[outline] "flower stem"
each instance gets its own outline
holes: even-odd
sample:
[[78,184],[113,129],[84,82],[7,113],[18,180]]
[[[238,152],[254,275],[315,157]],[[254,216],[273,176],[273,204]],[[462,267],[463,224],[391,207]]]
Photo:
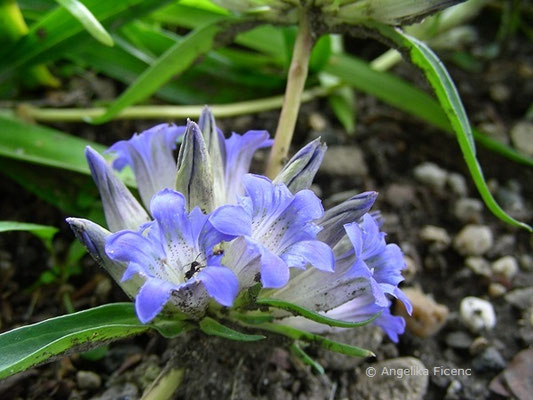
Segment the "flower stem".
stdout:
[[172,359],[159,375],[147,389],[143,394],[141,400],[166,400],[172,398],[173,395],[182,382],[184,374],[184,369],[176,366]]
[[294,47],[293,54],[288,76],[284,100],[275,136],[275,141],[271,151],[266,170],[266,175],[273,179],[279,172],[287,156],[294,131],[299,111],[302,96],[308,72],[309,61],[314,41],[309,19],[308,10],[303,6],[300,11],[300,19],[298,33]]
[[[20,117],[31,121],[52,122],[81,122],[88,117],[96,117],[106,110],[102,107],[86,108],[40,108],[26,104],[20,104],[16,112]],[[134,106],[127,108],[117,115],[114,119],[170,119],[199,117],[205,105],[176,106],[164,105],[147,105],[145,106]],[[211,111],[216,115],[217,119],[266,111],[280,108],[283,103],[283,96],[275,96],[265,98],[228,104],[210,105]],[[310,101],[318,97],[327,96],[334,91],[336,87],[327,88],[323,87],[315,87],[303,92],[301,102]],[[9,109],[0,109],[0,115],[11,115],[14,113]]]

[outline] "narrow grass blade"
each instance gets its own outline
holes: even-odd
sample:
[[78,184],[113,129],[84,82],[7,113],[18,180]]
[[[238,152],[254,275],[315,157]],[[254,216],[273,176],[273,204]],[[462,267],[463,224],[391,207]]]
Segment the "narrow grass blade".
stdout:
[[406,34],[399,29],[381,25],[375,26],[379,33],[399,46],[408,49],[411,61],[421,69],[432,86],[439,101],[446,114],[455,133],[468,168],[479,192],[486,205],[498,218],[510,224],[533,232],[533,228],[511,217],[497,204],[488,188],[476,156],[476,150],[472,130],[462,103],[454,83],[440,60],[423,42]]
[[368,324],[375,320],[379,315],[379,313],[364,321],[356,322],[351,322],[334,319],[302,307],[295,304],[276,299],[265,298],[261,298],[256,300],[257,303],[261,305],[266,305],[285,310],[290,312],[295,315],[301,316],[308,319],[325,325],[346,328],[353,328],[363,326]]
[[92,123],[102,123],[108,121],[125,108],[147,98],[155,92],[173,76],[182,72],[192,64],[196,58],[210,50],[213,47],[216,34],[223,30],[223,24],[217,22],[197,29],[188,34],[184,39],[170,48],[162,55],[114,102],[111,105],[107,110],[104,115],[91,120]]
[[261,340],[267,338],[262,335],[255,335],[245,334],[232,329],[223,325],[217,321],[209,317],[206,317],[200,321],[199,325],[201,330],[208,335],[215,336],[219,336],[228,339],[238,341],[256,341]]
[[0,347],[2,351],[2,357],[0,357],[0,380],[11,375],[50,360],[70,349],[87,350],[94,348],[106,342],[134,335],[149,330],[149,326],[141,324],[138,320],[132,303],[117,303],[97,307],[87,310],[50,319],[31,325],[22,327],[0,334]]
[[267,323],[256,327],[262,329],[280,334],[295,340],[302,340],[311,343],[315,343],[329,350],[348,355],[358,357],[372,357],[376,355],[369,350],[331,340],[320,335],[314,334],[287,326],[273,323]]
[[321,375],[325,373],[324,369],[321,364],[316,361],[309,356],[300,346],[297,342],[293,342],[295,343],[291,344],[290,348],[293,354],[304,362],[304,364],[309,365],[313,368]]
[[79,21],[91,36],[101,43],[108,46],[113,46],[114,44],[113,40],[109,34],[101,24],[84,4],[77,0],[55,0],[75,18]]

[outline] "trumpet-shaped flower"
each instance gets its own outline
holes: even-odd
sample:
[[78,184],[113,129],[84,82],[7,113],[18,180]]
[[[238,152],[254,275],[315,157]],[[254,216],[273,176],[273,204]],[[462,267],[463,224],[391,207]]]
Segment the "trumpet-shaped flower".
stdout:
[[238,289],[238,282],[233,272],[219,263],[218,256],[213,254],[212,248],[222,240],[232,239],[231,235],[222,235],[211,226],[206,215],[196,208],[189,214],[186,212],[184,196],[179,193],[166,188],[152,198],[150,210],[155,220],[145,225],[138,231],[123,230],[113,234],[107,238],[105,246],[106,254],[111,260],[128,263],[121,281],[127,281],[136,274],[145,280],[135,299],[135,307],[140,320],[144,323],[151,321],[163,308],[166,303],[170,301],[181,311],[190,315],[202,314],[210,296],[224,306],[231,306]]
[[293,195],[284,184],[274,184],[265,177],[248,174],[243,177],[246,196],[240,196],[240,205],[232,205],[222,206],[214,212],[211,221],[215,228],[224,233],[231,233],[225,230],[233,227],[232,223],[240,228],[239,234],[242,238],[231,246],[225,258],[241,278],[241,283],[244,287],[251,286],[253,281],[251,277],[259,273],[264,288],[276,288],[285,285],[289,279],[289,267],[304,269],[309,264],[322,271],[333,271],[333,250],[326,244],[315,239],[320,229],[313,221],[323,216],[323,209],[320,200],[309,190],[303,190]]

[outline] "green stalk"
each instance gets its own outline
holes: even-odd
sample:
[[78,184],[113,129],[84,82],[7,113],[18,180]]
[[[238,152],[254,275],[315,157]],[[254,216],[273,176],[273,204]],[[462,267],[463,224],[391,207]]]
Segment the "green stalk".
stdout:
[[166,400],[172,398],[174,393],[178,389],[182,382],[184,374],[184,369],[174,365],[174,361],[172,358],[167,365],[159,375],[146,390],[143,394],[141,400]]
[[285,96],[276,132],[275,139],[269,158],[266,171],[266,175],[272,179],[279,173],[287,157],[292,139],[299,111],[303,91],[308,73],[308,67],[312,48],[314,42],[307,8],[303,7],[300,10],[300,17],[298,33],[295,44],[287,81]]
[[[18,107],[17,112],[20,117],[31,121],[50,122],[82,122],[87,118],[97,117],[105,111],[105,107],[83,108],[40,108],[24,104]],[[117,115],[114,119],[158,119],[158,120],[199,117],[204,107],[203,105],[177,106],[153,105],[155,106],[134,106],[127,108]],[[209,105],[216,118],[222,118],[261,112],[280,108],[283,104],[284,96],[275,96],[256,100],[217,105]],[[327,96],[338,87],[315,87],[304,92],[301,97],[302,102],[310,101],[318,97]],[[0,114],[7,115],[12,113],[2,108]]]

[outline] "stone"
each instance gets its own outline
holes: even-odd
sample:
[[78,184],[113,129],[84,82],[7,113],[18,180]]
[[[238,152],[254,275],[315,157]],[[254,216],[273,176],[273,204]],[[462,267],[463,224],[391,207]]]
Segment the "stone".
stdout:
[[468,349],[471,345],[473,341],[472,337],[466,332],[462,331],[455,331],[448,334],[445,339],[447,345],[452,348],[459,349]]
[[359,147],[353,146],[330,146],[326,152],[320,168],[320,172],[330,175],[345,177],[362,176],[366,176],[368,173],[368,168],[365,162],[363,152]]
[[414,175],[416,179],[420,182],[429,186],[435,189],[443,189],[445,185],[448,176],[448,172],[437,165],[433,163],[429,162],[425,162],[415,167],[414,171]]
[[423,241],[432,243],[435,249],[441,251],[447,248],[451,244],[451,239],[446,230],[443,228],[431,225],[426,225],[419,231],[419,236]]
[[520,151],[528,155],[533,156],[533,122],[526,121],[522,121],[513,126],[511,130],[511,139],[515,148]]
[[76,373],[76,380],[79,388],[86,390],[93,390],[98,389],[101,385],[102,381],[100,376],[94,372],[81,370]]
[[472,362],[472,366],[475,370],[479,372],[494,371],[500,371],[505,368],[506,362],[502,356],[497,349],[491,346],[486,349],[475,358]]
[[458,252],[460,254],[464,256],[479,256],[483,254],[493,246],[493,236],[492,232],[488,226],[469,224],[464,227],[456,236],[454,242],[454,247]]
[[415,190],[413,186],[404,184],[393,183],[387,187],[385,191],[385,197],[388,202],[393,206],[397,208],[403,207],[407,205],[416,203],[416,194]]
[[447,178],[448,187],[449,186],[453,193],[462,198],[466,197],[468,193],[468,189],[467,184],[465,178],[461,174],[455,173],[450,173]]
[[402,357],[375,363],[369,366],[357,377],[357,381],[353,387],[353,394],[352,398],[356,399],[377,400],[404,399],[402,400],[419,400],[423,399],[427,391],[429,379],[429,371],[419,359],[412,357]]
[[413,307],[412,315],[409,315],[401,302],[396,302],[395,309],[397,315],[401,315],[406,321],[407,330],[416,336],[425,338],[433,335],[441,329],[445,323],[449,312],[447,307],[437,303],[430,297],[426,295],[419,290],[414,288],[406,288],[402,290],[410,300]]
[[491,277],[492,271],[490,264],[485,258],[481,257],[474,256],[470,256],[465,259],[465,265],[476,274],[486,277]]
[[518,263],[515,257],[511,256],[505,256],[500,258],[492,263],[491,266],[492,270],[495,275],[505,277],[508,281],[512,280],[519,270]]
[[456,201],[454,207],[454,214],[456,218],[460,221],[465,222],[479,222],[481,219],[481,213],[483,209],[483,204],[480,200],[472,198],[461,198]]
[[494,297],[498,297],[502,296],[507,292],[507,288],[503,285],[500,283],[496,282],[492,282],[489,286],[488,288],[488,292],[489,296]]
[[505,300],[509,303],[521,310],[526,310],[531,307],[533,307],[533,286],[530,287],[515,289],[505,295]]
[[462,298],[460,305],[460,318],[464,325],[468,327],[471,331],[476,333],[492,329],[496,324],[496,316],[492,304],[485,300],[472,296]]

